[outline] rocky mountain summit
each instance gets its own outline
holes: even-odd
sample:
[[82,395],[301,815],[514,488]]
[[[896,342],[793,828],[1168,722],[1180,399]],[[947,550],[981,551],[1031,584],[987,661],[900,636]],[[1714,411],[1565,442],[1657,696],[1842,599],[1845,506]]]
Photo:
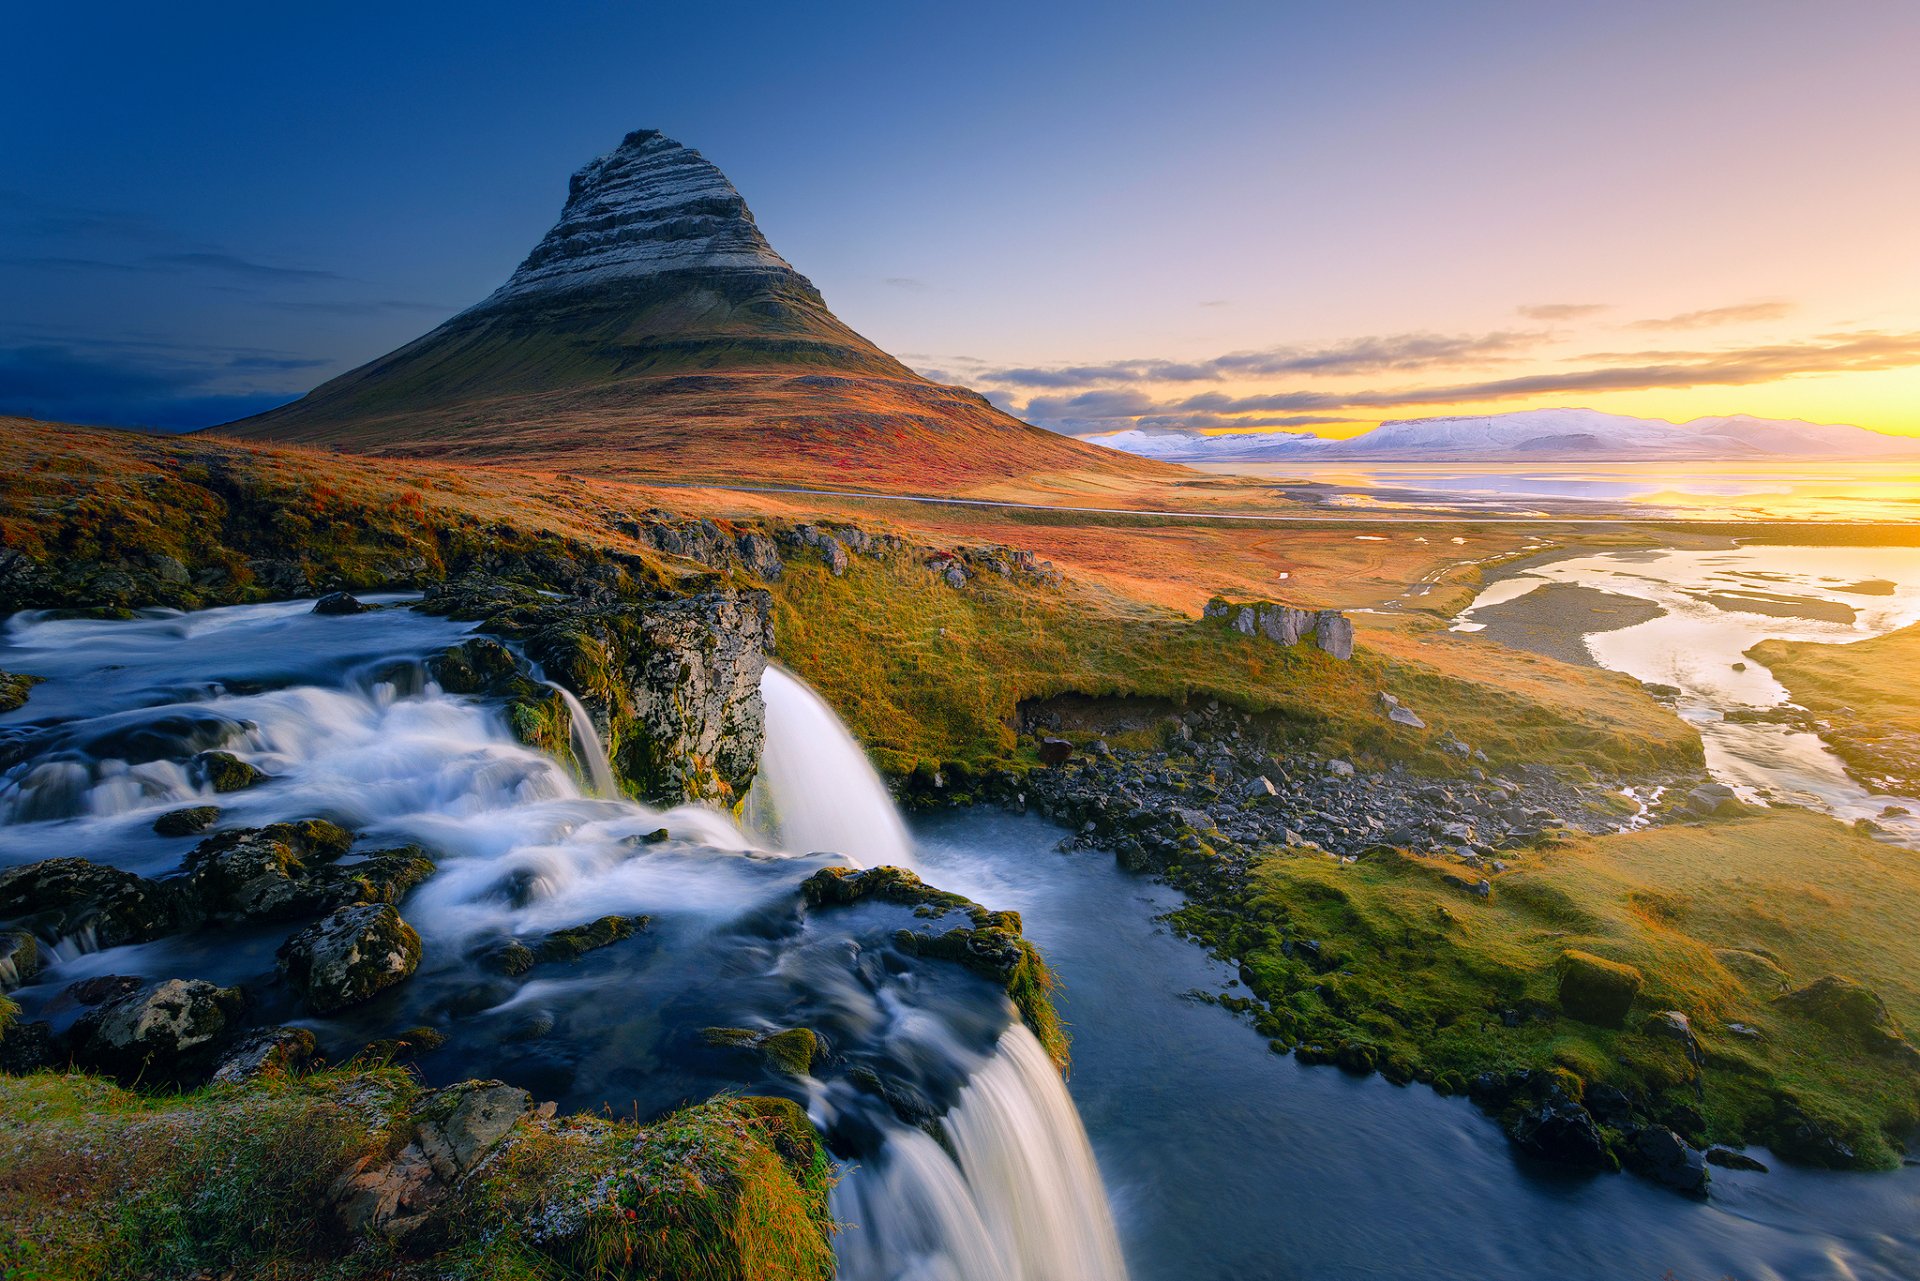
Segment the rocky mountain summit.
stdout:
[[699,153],[651,129],[629,133],[618,148],[574,173],[561,218],[500,288],[466,314],[501,310],[536,296],[595,289],[684,270],[712,275],[791,276],[811,288],[767,243],[742,197],[721,171]]
[[222,428],[227,434],[371,452],[665,476],[679,483],[698,475],[762,483],[866,480],[922,490],[1038,473],[1165,476],[1164,466],[1079,442],[1011,418],[973,392],[924,380],[836,317],[814,285],[772,248],[734,184],[702,154],[653,130],[639,130],[574,174],[559,219],[499,289],[418,339],[320,386],[299,401]]

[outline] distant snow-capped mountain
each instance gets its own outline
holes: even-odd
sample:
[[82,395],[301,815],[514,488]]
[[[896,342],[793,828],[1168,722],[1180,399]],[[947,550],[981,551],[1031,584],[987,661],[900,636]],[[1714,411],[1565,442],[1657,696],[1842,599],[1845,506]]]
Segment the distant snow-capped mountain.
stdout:
[[1180,462],[1329,461],[1616,461],[1784,459],[1821,460],[1920,459],[1920,441],[1849,426],[1737,416],[1701,418],[1682,423],[1575,408],[1554,408],[1490,415],[1394,420],[1347,440],[1333,440],[1303,432],[1252,433],[1226,436],[1198,436],[1130,430],[1090,438],[1095,443],[1162,460]]

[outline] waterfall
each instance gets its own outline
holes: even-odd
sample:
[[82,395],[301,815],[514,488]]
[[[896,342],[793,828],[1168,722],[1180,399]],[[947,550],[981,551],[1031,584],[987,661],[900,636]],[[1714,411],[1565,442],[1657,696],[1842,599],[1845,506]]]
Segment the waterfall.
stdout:
[[546,681],[547,685],[560,696],[569,713],[571,740],[577,757],[586,771],[593,795],[604,798],[617,798],[620,794],[610,763],[589,714],[574,693],[556,682]]
[[886,1151],[875,1167],[856,1170],[835,1191],[835,1216],[850,1225],[839,1240],[840,1276],[852,1281],[1124,1281],[1127,1274],[1103,1185],[1079,1116],[1054,1065],[1025,1026],[1016,1022],[1004,1033],[995,1053],[973,1076],[942,1124],[954,1156],[919,1131],[902,1128],[889,1136]]
[[[425,943],[421,971],[386,997],[393,1028],[445,1019],[451,1034],[440,1069],[483,1078],[525,1070],[527,1038],[571,1034],[582,1055],[555,1092],[569,1110],[621,1102],[648,1114],[752,1082],[753,1064],[716,1055],[702,1035],[709,1026],[811,1027],[845,1060],[900,1088],[875,1094],[838,1069],[807,1083],[813,1116],[838,1151],[860,1153],[835,1191],[840,1275],[853,1281],[1124,1281],[1125,1269],[1088,1140],[1058,1072],[1002,994],[942,961],[894,966],[890,910],[803,913],[797,885],[828,858],[910,864],[908,832],[865,754],[822,700],[790,673],[767,670],[766,756],[751,800],[774,839],[760,849],[723,812],[690,804],[662,811],[621,797],[586,710],[561,686],[580,760],[604,799],[588,800],[569,770],[514,738],[495,708],[412,679],[386,679],[464,634],[455,623],[397,610],[340,620],[271,604],[135,622],[27,620],[0,634],[0,666],[46,675],[27,711],[47,723],[0,722],[17,758],[0,771],[0,868],[83,849],[150,876],[174,874],[193,838],[164,836],[154,822],[178,805],[215,799],[192,781],[195,755],[214,746],[240,753],[266,777],[253,787],[218,795],[218,831],[324,815],[358,834],[364,851],[413,842],[430,851],[438,870],[404,899],[404,913]],[[163,937],[134,957],[95,947],[85,926],[45,950],[50,963],[25,995],[29,1011],[72,978],[138,965],[226,982],[252,982],[256,957]],[[476,967],[476,958],[512,939],[536,948],[544,935],[613,915],[644,921],[632,939],[517,981]],[[369,1027],[318,1017],[310,1023],[330,1048],[364,1043]],[[898,1118],[945,1114],[927,1132]],[[265,687],[229,692],[237,677]]]
[[911,867],[910,843],[898,810],[864,752],[832,710],[811,688],[784,669],[769,665],[759,686],[766,705],[765,743],[760,769],[749,799],[755,823],[781,848],[796,852],[827,851],[864,866],[887,865]]

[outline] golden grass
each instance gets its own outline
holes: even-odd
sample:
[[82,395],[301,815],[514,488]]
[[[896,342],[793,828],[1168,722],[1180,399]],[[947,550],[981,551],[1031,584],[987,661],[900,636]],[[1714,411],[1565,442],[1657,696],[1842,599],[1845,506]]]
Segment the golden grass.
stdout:
[[1891,789],[1904,793],[1920,785],[1920,625],[1868,640],[1843,645],[1765,640],[1748,654],[1768,667],[1799,704],[1830,724],[1821,735],[1859,778],[1887,781]]

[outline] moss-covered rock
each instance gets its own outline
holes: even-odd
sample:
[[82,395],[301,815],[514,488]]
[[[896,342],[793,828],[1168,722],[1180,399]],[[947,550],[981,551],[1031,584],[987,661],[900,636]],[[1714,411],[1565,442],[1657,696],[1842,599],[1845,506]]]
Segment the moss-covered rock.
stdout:
[[329,1013],[365,1002],[414,974],[422,957],[419,937],[390,904],[378,903],[341,908],[288,940],[279,951],[279,965],[289,982],[317,1013]]
[[608,915],[589,923],[550,932],[532,950],[536,962],[573,961],[587,953],[629,938],[648,924],[650,918],[643,916]]
[[1880,997],[1869,988],[1843,976],[1827,975],[1798,989],[1780,995],[1774,1002],[1776,1006],[1811,1020],[1876,1052],[1912,1059],[1918,1057]]
[[1584,951],[1570,949],[1562,954],[1558,964],[1558,993],[1562,1010],[1571,1017],[1596,1026],[1615,1028],[1621,1026],[1643,984],[1643,975],[1635,967],[1606,959]]
[[773,1031],[759,1031],[743,1028],[711,1027],[703,1030],[702,1037],[708,1045],[747,1051],[757,1054],[776,1070],[795,1076],[808,1075],[821,1053],[818,1036],[811,1029],[802,1027]]
[[39,972],[41,963],[39,942],[31,931],[22,929],[0,930],[0,995],[28,982]]
[[229,793],[247,789],[266,781],[268,776],[257,768],[241,760],[231,752],[215,750],[199,753],[193,760],[194,773],[202,783],[219,793]]
[[12,673],[0,669],[0,713],[10,712],[24,705],[28,699],[32,687],[43,679],[35,676]]
[[140,1080],[177,1081],[197,1077],[219,1045],[230,1036],[246,1001],[238,988],[222,988],[204,981],[173,979],[137,987],[95,1006],[79,1019],[67,1037],[75,1058],[81,1065],[117,1076],[124,1081]]

